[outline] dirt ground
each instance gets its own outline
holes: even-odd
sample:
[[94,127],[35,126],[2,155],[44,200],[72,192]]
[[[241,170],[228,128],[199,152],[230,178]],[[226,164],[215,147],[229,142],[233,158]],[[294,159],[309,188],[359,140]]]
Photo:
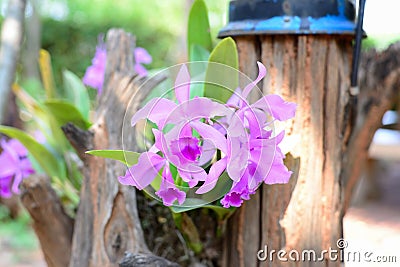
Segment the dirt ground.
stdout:
[[[381,194],[378,198],[360,201],[350,208],[344,220],[344,238],[348,245],[344,253],[345,267],[396,267],[400,265],[400,162],[385,162],[379,165],[377,173],[379,178],[376,185]],[[37,249],[26,251],[22,251],[11,247],[8,240],[0,236],[0,267],[46,267],[41,251]]]
[[[373,199],[359,203],[351,207],[344,220],[344,237],[348,244],[347,251],[352,253],[350,259],[345,266],[348,267],[395,267],[400,266],[400,166],[400,162],[384,162],[379,165],[377,184],[377,188],[380,192],[380,197],[377,199]],[[353,260],[353,253],[357,254],[356,260]],[[361,257],[360,261],[358,261],[358,252],[360,252]],[[363,261],[364,256],[366,257]]]

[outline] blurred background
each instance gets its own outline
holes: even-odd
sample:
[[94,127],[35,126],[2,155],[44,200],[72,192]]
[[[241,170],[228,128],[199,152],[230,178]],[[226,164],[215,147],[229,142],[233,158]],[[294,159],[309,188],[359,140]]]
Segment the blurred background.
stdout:
[[[20,79],[37,75],[35,68],[30,68],[31,56],[29,52],[31,48],[39,45],[51,54],[53,68],[56,84],[60,84],[62,70],[67,69],[82,77],[90,64],[100,35],[106,33],[111,27],[119,27],[137,36],[137,46],[146,48],[154,59],[147,69],[158,69],[186,61],[186,34],[187,16],[193,0],[117,0],[94,0],[90,1],[78,0],[30,0],[26,9],[26,35],[19,74]],[[398,131],[384,130],[378,133],[371,150],[371,159],[355,195],[354,203],[345,219],[344,225],[345,237],[353,247],[367,246],[367,249],[378,249],[389,255],[395,253],[400,242],[400,169],[400,135]],[[0,203],[0,266],[45,266],[36,238],[29,225],[29,218],[23,210],[16,215]],[[397,12],[400,8],[400,0],[368,0],[366,5],[364,28],[369,37],[364,40],[363,49],[384,49],[392,43],[400,39],[400,17]],[[217,31],[227,22],[228,0],[206,0],[210,18],[211,30],[216,42]],[[0,24],[6,13],[8,0],[0,0]],[[386,119],[399,122],[397,113],[390,113]],[[355,262],[346,266],[358,266]],[[371,264],[370,266],[384,266]],[[399,266],[394,264],[386,266]]]

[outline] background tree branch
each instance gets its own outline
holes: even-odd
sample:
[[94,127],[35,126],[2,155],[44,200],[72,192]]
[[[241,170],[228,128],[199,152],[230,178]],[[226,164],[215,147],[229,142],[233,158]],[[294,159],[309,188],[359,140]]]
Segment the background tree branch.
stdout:
[[0,123],[2,123],[4,119],[4,115],[7,109],[7,106],[12,84],[14,80],[17,62],[19,57],[23,34],[23,25],[26,0],[10,0],[8,6],[7,14],[2,26],[1,36],[0,59]]
[[347,153],[344,159],[345,167],[342,174],[344,179],[345,187],[345,210],[349,207],[353,190],[364,168],[368,155],[368,150],[375,133],[382,125],[382,118],[385,112],[393,107],[399,102],[400,78],[400,42],[397,42],[381,52],[375,50],[371,50],[363,54],[361,58],[359,78],[360,92],[359,98],[356,124],[349,140]]
[[54,190],[51,186],[48,177],[37,175],[33,175],[28,178],[23,180],[22,185],[21,201],[29,213],[33,221],[33,228],[38,238],[46,261],[49,267],[67,267],[70,259],[73,229],[73,219],[66,214],[59,198]]

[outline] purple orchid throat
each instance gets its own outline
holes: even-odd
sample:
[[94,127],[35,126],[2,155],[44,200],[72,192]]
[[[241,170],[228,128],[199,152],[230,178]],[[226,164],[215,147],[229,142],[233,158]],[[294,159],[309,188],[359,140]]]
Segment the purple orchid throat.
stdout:
[[24,146],[20,142],[15,139],[10,139],[8,142],[4,139],[0,141],[3,151],[0,155],[0,197],[8,198],[12,196],[12,194],[19,194],[19,186],[23,179],[34,173],[34,170],[28,157],[28,152]]
[[[103,40],[104,35],[100,35],[98,41],[98,45],[96,46],[96,50],[94,58],[92,60],[92,65],[87,68],[84,76],[82,80],[84,84],[93,88],[97,89],[99,96],[102,92],[107,58],[106,46]],[[147,51],[147,50],[141,47],[136,47],[134,51],[134,59],[135,63],[134,68],[135,72],[140,76],[147,76],[148,73],[146,69],[142,64],[150,64],[152,61],[152,57]]]
[[284,136],[284,132],[273,135],[272,125],[275,120],[284,121],[295,117],[296,104],[284,101],[279,95],[266,95],[251,105],[247,98],[257,83],[265,77],[267,69],[258,61],[259,76],[242,90],[238,88],[225,105],[204,97],[197,97],[190,99],[190,75],[186,65],[182,66],[176,78],[174,87],[176,102],[163,98],[155,98],[150,101],[132,117],[131,125],[135,126],[138,121],[146,119],[154,123],[158,128],[153,130],[155,140],[154,144],[148,151],[141,154],[137,163],[128,169],[125,176],[119,177],[121,184],[134,186],[140,190],[146,188],[158,177],[161,181],[156,189],[156,195],[160,197],[165,205],[170,206],[176,204],[182,205],[185,201],[186,195],[184,188],[196,188],[195,194],[205,194],[213,190],[222,174],[226,172],[232,181],[232,185],[228,192],[222,196],[221,203],[226,208],[232,206],[238,207],[254,193],[261,183],[269,184],[286,183],[290,180],[291,173],[283,163],[284,155],[278,146]]

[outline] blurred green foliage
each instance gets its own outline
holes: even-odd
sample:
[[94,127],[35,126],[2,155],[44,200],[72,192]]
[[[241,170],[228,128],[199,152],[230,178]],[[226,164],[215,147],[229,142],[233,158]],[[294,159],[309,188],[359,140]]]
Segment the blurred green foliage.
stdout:
[[137,36],[137,46],[144,46],[154,58],[151,67],[161,67],[174,60],[169,56],[174,48],[175,39],[180,33],[183,23],[182,15],[183,11],[182,7],[178,5],[179,1],[167,1],[146,1],[145,5],[140,1],[78,1],[67,1],[68,15],[64,20],[57,20],[48,17],[42,19],[42,47],[51,53],[53,60],[54,72],[58,81],[63,69],[68,69],[82,77],[94,54],[99,34],[106,33],[111,27],[119,27]]
[[396,33],[390,34],[370,35],[369,36],[367,32],[368,37],[363,40],[362,45],[362,49],[365,50],[373,49],[374,48],[378,50],[382,50],[386,49],[389,45],[394,43],[400,40],[400,34]]
[[[167,1],[159,0],[121,0],[117,1],[107,0],[84,1],[78,0],[36,0],[35,4],[42,19],[42,48],[46,49],[52,55],[55,78],[57,84],[61,79],[61,73],[63,69],[69,69],[80,77],[83,77],[86,68],[90,65],[98,39],[99,34],[106,33],[110,28],[119,27],[135,35],[137,39],[137,45],[146,48],[153,57],[153,63],[146,68],[160,68],[172,65],[186,60],[186,29],[187,13],[190,7],[191,1],[187,0],[171,0]],[[217,1],[210,0],[205,1],[210,11],[211,31],[214,37],[225,22],[228,0],[221,0]]]
[[3,242],[7,241],[10,249],[19,250],[30,250],[37,249],[39,246],[37,238],[34,233],[30,226],[31,220],[27,212],[24,209],[21,213],[16,219],[10,219],[8,216],[8,210],[4,206],[0,206],[0,235]]

